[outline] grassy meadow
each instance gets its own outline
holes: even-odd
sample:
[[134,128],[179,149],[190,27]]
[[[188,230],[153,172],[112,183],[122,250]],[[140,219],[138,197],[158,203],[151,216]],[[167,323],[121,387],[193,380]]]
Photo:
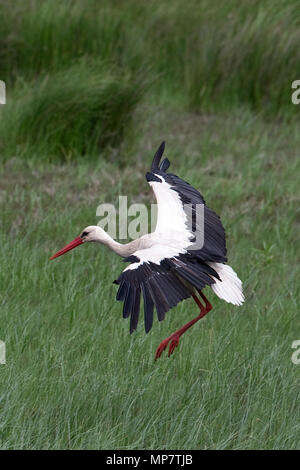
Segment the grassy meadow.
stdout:
[[[293,341],[300,339],[298,232],[299,117],[300,107],[291,103],[291,82],[299,77],[300,16],[297,1],[207,1],[108,1],[28,0],[0,1],[0,79],[6,82],[7,104],[0,107],[0,339],[6,343],[6,364],[0,365],[0,449],[300,449],[300,366],[291,361]],[[146,336],[141,318],[137,331],[130,336],[128,321],[122,319],[122,306],[115,301],[116,287],[112,282],[124,268],[124,262],[105,248],[88,244],[50,263],[49,257],[80,233],[85,226],[97,224],[96,208],[102,202],[117,204],[119,195],[127,195],[130,202],[155,202],[144,176],[161,141],[166,140],[166,156],[171,160],[171,170],[203,192],[207,205],[220,214],[226,230],[229,262],[243,281],[246,303],[238,308],[219,300],[209,288],[205,293],[215,308],[183,336],[171,359],[164,355],[154,363],[155,350],[161,340],[198,314],[191,299],[168,312],[163,323],[156,320],[150,333]]]

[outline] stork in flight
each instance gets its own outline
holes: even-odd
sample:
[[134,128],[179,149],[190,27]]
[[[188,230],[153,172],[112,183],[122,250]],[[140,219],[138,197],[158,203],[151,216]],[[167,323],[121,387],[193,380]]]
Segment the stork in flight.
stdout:
[[[244,300],[241,281],[231,267],[227,266],[225,232],[218,215],[206,206],[202,195],[188,183],[172,173],[167,173],[170,163],[166,158],[160,163],[165,146],[164,141],[155,153],[150,171],[146,175],[146,179],[154,191],[157,202],[157,224],[154,232],[143,236],[126,244],[121,244],[112,239],[100,226],[87,226],[80,235],[49,259],[53,260],[85,242],[96,242],[106,245],[129,264],[114,283],[119,286],[116,299],[123,302],[123,318],[130,318],[130,334],[137,328],[140,309],[140,299],[142,293],[144,304],[144,323],[146,334],[152,329],[154,306],[159,320],[164,320],[166,312],[183,300],[192,297],[200,310],[200,314],[160,343],[156,351],[155,359],[159,358],[169,344],[168,357],[178,345],[182,334],[211,310],[212,306],[202,291],[205,286],[210,286],[218,297],[235,305],[241,305]],[[204,208],[203,226],[195,224],[192,228],[188,222],[191,212],[187,213],[186,206],[193,214],[200,203]],[[200,249],[195,243],[197,235],[202,235],[203,242]]]

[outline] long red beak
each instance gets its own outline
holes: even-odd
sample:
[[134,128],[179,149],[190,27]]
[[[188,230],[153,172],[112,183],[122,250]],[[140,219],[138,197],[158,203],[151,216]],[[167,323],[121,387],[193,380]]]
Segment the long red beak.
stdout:
[[78,237],[68,244],[63,248],[51,257],[50,260],[52,260],[64,254],[78,246],[82,244],[83,242],[81,238],[82,237]]

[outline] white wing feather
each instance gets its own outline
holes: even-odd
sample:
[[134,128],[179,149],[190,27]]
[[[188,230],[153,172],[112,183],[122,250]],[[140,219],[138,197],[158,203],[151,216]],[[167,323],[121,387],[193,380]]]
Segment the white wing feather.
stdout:
[[191,234],[186,225],[187,217],[178,193],[172,189],[170,185],[166,183],[163,177],[157,175],[161,180],[161,182],[149,182],[149,183],[153,190],[157,201],[157,224],[154,233],[159,235],[168,237],[171,232],[178,235],[180,234],[181,243],[182,247],[187,247],[190,243]]

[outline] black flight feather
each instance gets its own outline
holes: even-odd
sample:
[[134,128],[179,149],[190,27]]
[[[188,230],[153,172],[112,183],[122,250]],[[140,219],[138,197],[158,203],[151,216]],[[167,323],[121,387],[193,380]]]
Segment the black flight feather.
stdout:
[[123,318],[128,318],[131,313],[133,305],[135,298],[135,288],[129,285],[124,302],[123,309]]
[[143,282],[141,285],[144,301],[144,324],[146,333],[147,333],[151,330],[153,322],[153,314],[154,304],[148,289]]
[[125,281],[123,280],[120,285],[116,296],[116,300],[119,301],[123,301],[125,299],[128,288],[128,287]]
[[170,165],[170,161],[166,158],[165,158],[160,165],[159,170],[160,168],[160,171],[166,172],[168,169]]
[[135,299],[132,310],[131,314],[130,323],[130,333],[131,333],[136,330],[138,322],[139,317],[140,305],[140,288],[137,288],[135,294]]
[[154,171],[159,169],[159,166],[160,160],[164,152],[165,146],[165,142],[163,141],[159,147],[155,154],[152,162],[151,171]]

